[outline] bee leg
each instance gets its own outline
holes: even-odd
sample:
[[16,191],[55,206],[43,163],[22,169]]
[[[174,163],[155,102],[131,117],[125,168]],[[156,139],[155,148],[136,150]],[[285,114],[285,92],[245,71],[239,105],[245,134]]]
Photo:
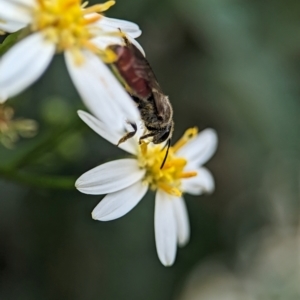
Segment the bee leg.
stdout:
[[136,133],[137,129],[137,125],[134,123],[129,123],[132,127],[134,131],[126,133],[118,142],[117,146],[118,146],[122,143],[129,139],[130,138],[132,138]]
[[155,135],[155,133],[151,132],[153,133],[151,133],[141,136],[139,140],[139,144],[141,144],[143,139],[145,139],[149,137],[151,137]]

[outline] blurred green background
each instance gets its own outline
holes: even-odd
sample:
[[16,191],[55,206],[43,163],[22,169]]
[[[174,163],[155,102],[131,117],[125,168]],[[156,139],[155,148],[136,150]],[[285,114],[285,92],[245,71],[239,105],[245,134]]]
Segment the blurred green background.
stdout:
[[7,166],[14,166],[24,175],[11,180],[0,178],[0,300],[52,299],[93,300],[99,299],[158,300],[276,299],[293,300],[300,299],[299,217],[300,157],[299,153],[300,71],[300,2],[296,0],[184,0],[123,0],[110,10],[108,16],[127,19],[138,23],[143,31],[140,41],[163,89],[170,97],[175,113],[174,141],[189,127],[198,126],[200,130],[211,127],[217,130],[219,138],[218,151],[207,165],[215,177],[216,191],[210,196],[185,196],[189,212],[192,232],[191,241],[185,248],[179,249],[176,262],[171,268],[162,267],[157,257],[154,241],[154,194],[150,193],[133,211],[120,219],[106,223],[92,220],[90,213],[102,197],[85,195],[73,189],[51,189],[32,186],[29,175],[70,176],[75,179],[97,165],[125,154],[92,132],[76,115],[76,110],[84,108],[67,74],[62,56],[57,56],[43,77],[32,87],[8,102],[16,110],[16,116],[34,119],[39,122],[39,134],[34,138],[19,141],[12,151],[0,146],[0,171]]

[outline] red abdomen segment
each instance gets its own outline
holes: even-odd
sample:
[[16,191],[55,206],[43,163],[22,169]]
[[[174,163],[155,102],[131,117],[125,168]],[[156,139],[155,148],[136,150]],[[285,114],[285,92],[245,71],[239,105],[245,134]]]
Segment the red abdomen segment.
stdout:
[[120,74],[127,84],[132,90],[135,96],[141,98],[148,99],[151,94],[151,90],[148,85],[146,80],[142,76],[143,72],[145,72],[142,65],[139,65],[138,59],[134,55],[131,50],[127,47],[115,45],[114,50],[118,57],[117,61],[114,63],[118,70]]

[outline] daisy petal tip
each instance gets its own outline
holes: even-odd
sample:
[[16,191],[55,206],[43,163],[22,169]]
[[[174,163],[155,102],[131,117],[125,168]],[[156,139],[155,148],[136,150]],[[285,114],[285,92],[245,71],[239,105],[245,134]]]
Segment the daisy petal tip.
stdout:
[[178,246],[181,248],[185,247],[189,242],[190,240],[190,229],[188,228],[186,233],[184,237],[179,237],[178,240]]
[[91,214],[92,218],[93,219],[97,221],[103,221],[101,222],[110,221],[120,218],[118,217],[113,217],[110,215],[102,211],[99,211],[96,207],[92,212]]
[[217,147],[218,140],[218,136],[216,130],[211,128],[208,128],[204,130],[203,133],[206,133],[211,140],[213,144],[215,144]]
[[181,248],[185,247],[189,242],[190,240],[190,233],[189,224],[188,226],[188,230],[187,228],[185,236],[178,239],[178,246]]
[[169,267],[173,266],[173,265],[175,261],[175,256],[174,258],[166,257],[159,257],[160,262],[166,267]]
[[181,248],[185,247],[188,243],[190,241],[188,240],[186,241],[182,241],[178,243],[178,246]]
[[85,114],[86,112],[82,110],[77,110],[77,114],[80,116]]
[[84,189],[77,184],[75,182],[75,188],[80,192],[85,194],[89,194],[88,193],[84,191]]
[[97,220],[95,215],[94,214],[93,210],[91,213],[91,216],[93,220]]
[[81,110],[78,110],[77,113],[80,119],[85,122],[85,119],[91,115],[85,111]]
[[80,176],[75,182],[75,188],[79,189],[80,187]]
[[100,219],[97,214],[96,214],[94,210],[91,212],[91,215],[92,219],[96,221],[100,221]]
[[103,211],[102,213],[100,209],[99,211],[98,205],[99,207],[99,203],[93,210],[91,213],[92,219],[98,221],[103,221],[103,219],[105,216],[104,214],[103,216]]
[[215,187],[213,186],[210,188],[208,188],[204,190],[204,194],[205,193],[209,195],[213,194],[215,190]]
[[211,191],[205,191],[204,193],[208,196],[212,195],[214,192],[214,190],[209,190]]
[[96,221],[100,221],[102,222],[114,220],[113,218],[110,218],[106,216],[100,216],[97,214],[92,212],[91,217],[92,215],[92,219]]
[[86,194],[88,193],[84,191],[84,182],[81,178],[80,176],[76,181],[75,184],[75,188],[79,191]]
[[210,187],[204,187],[204,186],[199,190],[199,194],[197,195],[204,195],[202,194],[209,195],[210,195],[214,193],[215,189],[215,188],[214,186]]

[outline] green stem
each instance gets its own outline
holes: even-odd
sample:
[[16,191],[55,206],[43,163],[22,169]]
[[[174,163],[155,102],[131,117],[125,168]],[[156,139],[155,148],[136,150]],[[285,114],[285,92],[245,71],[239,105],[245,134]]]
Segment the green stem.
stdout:
[[70,190],[74,189],[74,185],[76,178],[63,176],[58,176],[36,175],[23,172],[18,172],[8,169],[4,168],[0,168],[0,176],[4,179],[10,180],[29,186],[42,188],[59,189]]
[[8,165],[7,168],[13,170],[17,170],[27,165],[36,160],[46,153],[49,153],[52,149],[56,147],[59,142],[68,135],[82,126],[82,122],[81,122],[76,119],[76,121],[65,125],[61,127],[53,132],[48,134],[47,137],[42,140],[39,144],[35,146],[24,154],[18,159],[17,159]]
[[74,189],[74,185],[76,178],[72,177],[60,176],[52,176],[28,173],[20,170],[22,168],[28,165],[50,151],[57,146],[60,142],[74,131],[81,127],[82,123],[77,119],[70,123],[63,125],[59,128],[48,134],[41,142],[30,149],[27,152],[17,159],[10,163],[5,166],[0,166],[0,177],[4,179],[14,181],[27,186],[43,188],[58,189],[70,190]]

